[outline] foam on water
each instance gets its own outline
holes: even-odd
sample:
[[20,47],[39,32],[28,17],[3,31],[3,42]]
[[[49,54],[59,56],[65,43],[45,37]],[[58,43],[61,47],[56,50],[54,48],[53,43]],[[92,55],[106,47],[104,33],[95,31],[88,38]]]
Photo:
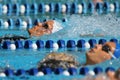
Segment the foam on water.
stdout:
[[84,36],[101,36],[101,37],[105,36],[109,36],[118,37],[120,32],[120,26],[119,28],[120,22],[120,17],[119,19],[116,15],[112,14],[102,15],[93,14],[95,15],[87,16],[75,15],[71,15],[68,19],[68,21],[63,23],[61,21],[62,26],[66,27],[65,28],[59,31],[58,32],[51,35],[48,35],[47,38],[52,38],[50,37],[54,38],[52,37],[57,38],[72,38]]

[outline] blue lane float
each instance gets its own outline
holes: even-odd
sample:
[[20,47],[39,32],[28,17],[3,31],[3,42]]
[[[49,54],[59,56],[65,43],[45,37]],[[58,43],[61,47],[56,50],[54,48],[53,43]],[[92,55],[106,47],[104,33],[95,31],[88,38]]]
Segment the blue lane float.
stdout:
[[68,40],[67,43],[67,48],[75,48],[76,46],[75,41],[73,40]]
[[80,67],[80,71],[79,74],[82,75],[87,75],[89,71],[89,68],[87,67],[82,67],[81,69]]
[[2,47],[4,49],[10,49],[10,45],[12,43],[9,41],[4,41]]
[[90,48],[93,48],[97,43],[98,42],[94,39],[89,39],[89,41],[88,41],[90,45]]
[[87,6],[85,2],[82,2],[81,4],[83,8],[83,9],[82,13],[85,14],[87,13]]
[[44,48],[44,41],[40,40],[37,40],[36,42],[38,49]]
[[27,21],[27,29],[29,29],[33,27],[33,24],[31,18],[28,18]]
[[119,5],[120,7],[119,2],[116,1],[112,4],[114,4],[115,8],[114,12],[117,13],[119,12]]
[[[34,44],[32,40],[27,40],[25,41],[21,40],[17,40],[13,41],[7,40],[3,41],[2,45],[1,43],[3,49],[11,49],[12,48],[11,44],[15,46],[17,50],[18,49],[24,49],[22,48],[29,49],[34,49],[34,46],[38,47],[36,48],[39,49],[48,48],[46,49],[58,48],[54,45],[57,45],[59,49],[64,48],[66,48],[68,50],[76,50],[74,49],[80,50],[84,50],[95,47],[96,44],[102,44],[102,45],[106,42],[108,41],[106,39],[102,39],[102,38],[98,40],[98,43],[97,40],[93,39],[88,39],[90,40],[86,41],[84,39],[76,40],[78,41],[72,40],[68,40],[66,41],[61,39],[56,41],[55,43],[54,40],[49,40],[45,41],[41,40],[36,40]],[[119,43],[117,39],[113,38],[109,40],[109,41],[117,43]]]
[[98,44],[102,44],[102,45],[106,42],[108,41],[105,39],[100,39],[98,43]]
[[70,75],[76,75],[77,73],[77,69],[75,68],[68,68],[68,73],[69,71]]
[[88,7],[88,12],[91,14],[93,14],[95,10],[94,7],[95,9],[94,3],[93,2],[89,2]]
[[6,5],[8,9],[7,14],[8,15],[10,16],[12,12],[12,5],[10,4],[8,4]]
[[63,40],[59,40],[57,41],[59,48],[65,48],[66,46],[65,45],[65,41]]
[[7,21],[9,25],[9,29],[13,29],[14,25],[13,20],[10,18],[11,19],[7,19],[9,20]]
[[16,18],[15,25],[17,29],[21,29],[22,25],[22,21],[21,18],[18,18],[17,20]]
[[6,69],[4,73],[7,75],[5,76],[10,76],[8,77],[14,76],[14,71],[11,69]]
[[116,70],[112,67],[107,67],[105,70],[106,74],[108,71],[114,71]]
[[[63,75],[61,74],[68,75],[63,73],[65,72],[63,71],[68,71],[68,72],[70,76],[76,75],[80,74],[79,75],[85,76],[91,73],[88,72],[93,71],[95,72],[94,76],[95,76],[101,73],[107,73],[109,71],[116,71],[115,68],[111,67],[106,67],[104,72],[103,69],[101,67],[97,66],[98,67],[94,67],[93,70],[92,70],[87,67],[82,67],[79,69],[79,68],[75,68],[71,67],[66,70],[63,70],[63,68],[59,67],[53,70],[52,69],[48,67],[44,67],[40,70],[37,69],[39,68],[31,68],[27,70],[21,69],[15,70],[8,68],[3,71],[3,73],[4,73],[6,77],[21,76],[29,75],[30,76],[37,76],[39,72],[41,72],[45,74],[46,75],[50,75],[54,73],[56,75]],[[79,70],[79,73],[77,71]]]
[[102,73],[103,71],[103,69],[102,68],[97,66],[98,67],[96,67],[92,70],[94,71],[96,75]]
[[42,13],[43,15],[45,12],[45,4],[44,3],[40,3],[39,5],[38,3],[38,12]]
[[103,7],[102,3],[97,3],[95,8],[98,13],[101,14],[103,13]]
[[78,10],[77,3],[75,2],[71,4],[71,13],[74,14],[78,13]]
[[38,71],[38,69],[36,68],[32,68],[28,70],[29,75],[33,75],[33,76],[37,75]]
[[3,21],[4,20],[0,19],[0,29],[3,29]]
[[50,13],[54,13],[55,10],[54,3],[49,3],[50,9]]
[[15,74],[17,76],[26,75],[26,71],[23,69],[18,69]]
[[42,72],[46,75],[51,74],[52,73],[52,69],[47,67],[43,67],[45,68],[42,68]]
[[56,68],[54,71],[54,73],[58,75],[63,73],[64,69],[63,71],[63,68],[59,67],[60,68]]
[[[32,14],[37,15],[38,13],[42,13],[44,14],[46,12],[53,13],[57,12],[58,13],[62,13],[62,7],[63,8],[67,10],[65,11],[63,11],[63,13],[66,12],[64,13],[74,14],[79,13],[78,10],[79,10],[78,7],[79,4],[82,5],[82,13],[85,14],[87,13],[90,14],[88,13],[92,14],[96,11],[95,10],[100,14],[105,13],[109,13],[111,8],[115,10],[110,11],[112,12],[115,11],[113,12],[118,13],[119,11],[119,2],[116,1],[112,3],[112,7],[111,4],[111,3],[106,1],[102,3],[100,3],[98,2],[95,7],[93,2],[86,3],[86,2],[77,3],[79,2],[67,3],[65,3],[64,7],[62,6],[64,5],[58,2],[59,3],[52,3],[44,4],[43,2],[39,3],[35,3],[35,2],[31,4],[31,5],[27,3],[19,5],[18,3],[13,4],[9,4],[9,3],[4,5],[4,6],[2,6],[2,4],[0,4],[1,8],[0,6],[0,14],[2,14],[2,12],[5,14],[6,14],[6,11],[4,12],[3,11],[5,10],[6,10],[6,7],[7,5],[7,11],[7,15],[12,15],[13,12],[15,15],[19,15],[19,11],[20,12],[25,15],[28,15],[32,13]],[[4,10],[2,11],[2,8],[3,7],[4,7]]]
[[12,7],[13,11],[12,9],[13,15],[14,13],[17,17],[18,16],[20,11],[19,6],[19,4],[15,3],[17,4],[13,4]]
[[37,25],[40,21],[41,20],[37,18],[37,19],[34,20],[33,25]]
[[55,6],[55,12],[60,13],[61,13],[62,9],[61,3],[56,3]]
[[109,2],[104,2],[103,6],[103,10],[106,14],[110,12],[110,6]]
[[86,41],[82,39],[81,39],[77,41],[77,46],[78,48],[82,48],[85,49],[85,43]]
[[111,43],[112,42],[118,43],[118,40],[115,38],[110,39]]
[[28,49],[32,49],[32,43],[34,43],[30,40],[26,40],[24,46],[24,48]]
[[45,48],[53,48],[53,45],[54,41],[52,40],[47,40],[45,46]]
[[71,9],[70,3],[65,3],[66,7],[66,13],[70,13],[70,9]]
[[27,2],[25,5],[24,3],[25,9],[25,15],[29,15],[30,11],[30,6]]
[[31,6],[31,13],[34,13],[32,14],[37,15],[38,11],[38,5],[35,3],[34,2]]
[[22,41],[18,40],[16,41],[15,42],[16,48],[18,49],[22,49],[23,47],[23,45]]

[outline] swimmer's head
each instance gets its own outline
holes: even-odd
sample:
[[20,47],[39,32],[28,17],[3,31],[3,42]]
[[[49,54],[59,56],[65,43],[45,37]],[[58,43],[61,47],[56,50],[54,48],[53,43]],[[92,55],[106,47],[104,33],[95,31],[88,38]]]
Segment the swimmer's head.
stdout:
[[56,21],[54,21],[52,33],[54,33],[64,28],[62,27],[64,26],[60,25],[62,24]]
[[46,29],[51,29],[52,31],[54,22],[53,20],[49,20],[45,22],[42,24],[42,28],[43,27]]
[[103,62],[107,60],[119,58],[117,57],[120,57],[120,45],[118,43],[112,42],[106,42],[104,45],[98,44],[93,48],[88,51],[86,55],[87,59],[87,63],[85,64],[95,64]]

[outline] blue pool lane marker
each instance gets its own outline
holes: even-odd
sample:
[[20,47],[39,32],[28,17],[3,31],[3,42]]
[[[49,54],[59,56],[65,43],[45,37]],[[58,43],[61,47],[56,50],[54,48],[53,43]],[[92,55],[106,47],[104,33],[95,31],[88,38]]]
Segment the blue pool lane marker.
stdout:
[[21,18],[18,18],[17,20],[16,18],[15,25],[17,29],[21,29],[22,25],[22,21]]
[[85,2],[80,3],[82,4],[82,9],[83,7],[82,11],[82,14],[86,14],[87,12],[87,6]]
[[9,17],[12,13],[12,5],[10,4],[6,4],[8,9],[7,14]]
[[17,76],[22,76],[26,75],[26,71],[23,69],[18,69],[15,74]]
[[53,48],[53,45],[54,41],[52,40],[47,40],[45,46],[45,48]]
[[25,15],[29,15],[30,11],[30,5],[27,3],[24,4],[25,8]]
[[85,46],[85,43],[86,41],[82,39],[81,39],[77,41],[77,47],[79,48],[83,48],[84,50]]
[[66,46],[65,45],[65,41],[63,40],[59,40],[57,41],[59,48],[65,48]]
[[70,3],[65,3],[66,9],[66,13],[70,13],[70,9],[71,9]]
[[34,43],[30,40],[26,40],[24,46],[24,48],[28,49],[32,49],[32,43]]
[[23,47],[23,45],[22,41],[18,40],[16,41],[15,42],[16,48],[18,49],[22,49]]
[[39,5],[38,3],[38,12],[44,14],[45,12],[45,4],[44,3],[40,3]]
[[102,44],[102,45],[108,41],[105,39],[100,39],[98,43],[98,44]]
[[75,2],[71,4],[71,13],[73,14],[77,14],[78,12],[78,7],[76,2]]
[[33,75],[33,76],[37,75],[38,71],[38,69],[36,68],[32,68],[28,70],[29,75]]
[[93,71],[94,71],[96,75],[102,73],[103,71],[104,70],[100,67],[98,66],[94,68]]
[[120,8],[119,2],[115,1],[114,4],[115,8],[114,12],[117,13],[119,13],[119,6]]
[[68,68],[68,73],[69,71],[70,75],[77,75],[77,69],[75,68],[70,67],[72,68]]
[[[98,66],[97,66],[92,69],[90,69],[87,67],[76,68],[70,67],[66,70],[62,69],[64,68],[59,67],[53,70],[52,69],[48,67],[44,67],[39,70],[40,69],[33,67],[35,68],[31,68],[27,70],[23,69],[14,70],[9,68],[5,69],[2,73],[1,71],[0,77],[6,77],[21,76],[29,75],[32,76],[37,76],[52,75],[52,74],[59,75],[71,76],[80,75],[84,76],[88,75],[95,76],[101,73],[107,73],[109,71],[115,71],[115,68],[111,67],[106,67],[104,71],[102,70],[104,69]],[[79,70],[79,74],[78,72]]]
[[37,15],[38,13],[38,5],[36,3],[32,3],[34,4],[31,4],[30,11],[32,14]]
[[54,13],[55,10],[54,3],[49,3],[50,9],[50,13]]
[[90,45],[90,48],[93,48],[97,43],[98,42],[94,39],[89,39],[89,41],[88,41]]
[[[5,39],[2,44],[1,43],[3,49],[9,49],[13,50],[20,49],[43,49],[43,48],[55,50],[61,49],[65,49],[65,47],[67,51],[68,50],[73,51],[77,49],[78,50],[85,50],[95,47],[96,44],[101,44],[103,45],[106,41],[107,43],[107,40],[102,38],[98,40],[98,43],[96,39],[90,39],[87,41],[83,40],[85,39],[76,40],[78,41],[72,40],[68,40],[66,41],[61,39],[56,41],[56,42],[53,40],[49,40],[45,41],[41,40],[36,40],[35,42],[31,40],[27,40],[23,41],[24,40],[18,40],[14,41],[14,43],[9,40],[9,41]],[[109,40],[109,41],[117,43],[119,43],[118,40],[119,39],[113,38]]]
[[87,75],[89,71],[89,68],[87,67],[84,67],[80,68],[79,74],[82,75]]
[[58,67],[60,68],[56,68],[54,71],[55,74],[58,75],[62,74],[64,70],[62,69],[64,68]]
[[56,3],[55,6],[55,12],[60,13],[61,13],[62,9],[62,6],[60,2],[58,3]]
[[10,45],[12,43],[9,41],[4,41],[2,47],[4,49],[10,49]]
[[7,21],[9,25],[9,29],[13,29],[14,28],[14,24],[12,19],[11,18],[7,20],[9,21]]
[[13,4],[12,7],[13,11],[12,9],[13,16],[14,15],[18,16],[20,11],[19,4],[17,3],[15,4]]
[[0,29],[3,29],[3,21],[4,20],[0,19]]
[[109,13],[110,13],[110,6],[109,2],[104,2],[103,5],[103,10],[106,14]]
[[95,7],[93,2],[89,2],[88,7],[88,11],[91,15],[92,14],[95,12]]
[[12,4],[9,3],[5,4],[0,4],[1,8],[0,6],[0,15],[2,14],[10,16],[11,15],[28,15],[32,14],[36,15],[40,13],[41,15],[41,13],[44,14],[45,12],[50,13],[59,13],[74,14],[88,14],[86,13],[94,14],[95,10],[98,14],[106,13],[105,14],[112,12],[117,13],[119,13],[119,2],[115,1],[112,3],[111,3],[107,1],[103,2],[104,3],[99,3],[99,1],[96,5],[96,7],[92,1],[91,3],[91,1],[87,3],[83,1],[84,2],[79,3],[77,2],[61,4],[60,2],[56,3],[53,3],[53,2],[45,4],[46,3],[40,2],[42,3],[37,3],[35,2],[31,4],[27,3],[27,2],[23,4],[16,3]]
[[14,71],[11,69],[6,69],[4,73],[7,74],[5,75],[11,77],[14,76]]
[[98,13],[101,14],[103,13],[103,8],[102,3],[97,3],[95,8]]
[[37,40],[36,42],[38,49],[40,49],[44,48],[44,41],[40,40]]

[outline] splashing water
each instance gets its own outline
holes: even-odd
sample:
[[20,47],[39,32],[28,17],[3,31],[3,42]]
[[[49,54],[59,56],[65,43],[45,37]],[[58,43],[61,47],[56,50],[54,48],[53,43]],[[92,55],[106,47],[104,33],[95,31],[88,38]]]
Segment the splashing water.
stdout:
[[47,38],[66,38],[66,37],[68,38],[72,38],[84,36],[107,36],[118,37],[120,34],[120,18],[119,18],[115,15],[111,14],[103,15],[97,15],[95,14],[91,16],[85,16],[75,15],[71,15],[68,19],[68,21],[64,23],[60,22],[60,25],[64,26],[65,28],[53,34],[47,36]]

